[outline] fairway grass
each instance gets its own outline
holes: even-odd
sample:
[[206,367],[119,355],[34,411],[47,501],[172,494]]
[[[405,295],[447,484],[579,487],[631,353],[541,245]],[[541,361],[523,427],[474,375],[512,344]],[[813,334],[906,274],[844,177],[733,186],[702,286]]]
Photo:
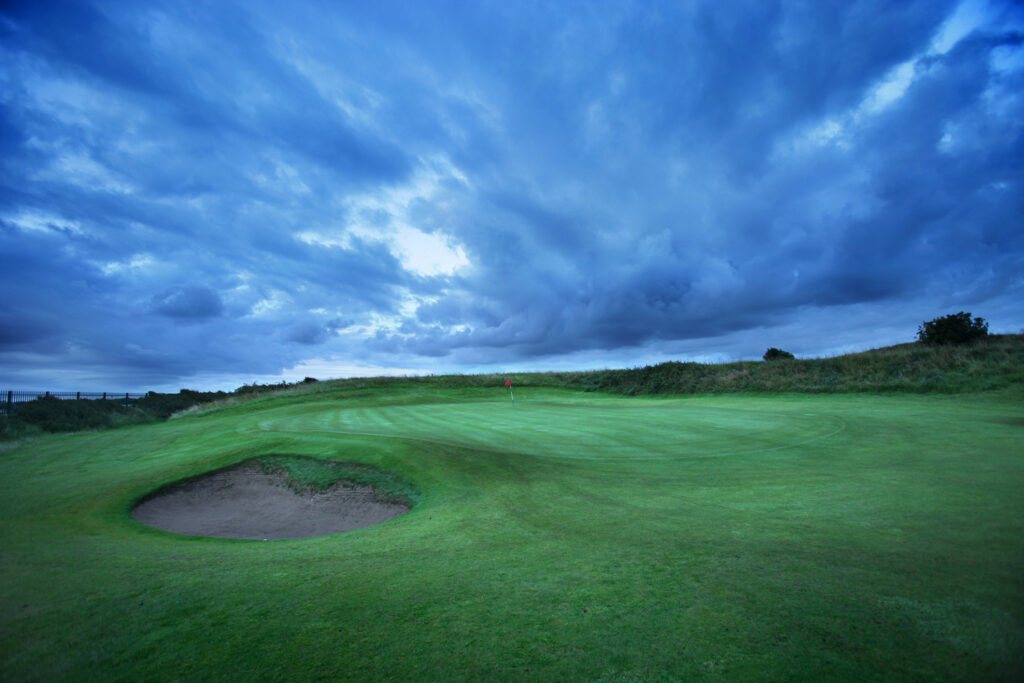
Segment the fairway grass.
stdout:
[[[750,395],[631,398],[517,387],[513,404],[504,389],[453,389],[397,385],[264,399],[156,424],[30,440],[0,456],[0,680],[315,678],[429,680],[1008,680],[1024,678],[1024,403],[1019,390],[960,395]],[[163,485],[270,453],[371,464],[416,485],[412,511],[377,526],[320,538],[266,542],[179,536],[137,523],[129,514],[134,503]]]

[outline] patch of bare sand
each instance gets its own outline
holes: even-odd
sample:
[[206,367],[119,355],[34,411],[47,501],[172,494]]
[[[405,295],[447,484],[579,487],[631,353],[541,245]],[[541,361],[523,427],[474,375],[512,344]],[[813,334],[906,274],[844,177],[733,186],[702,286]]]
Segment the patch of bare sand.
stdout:
[[180,534],[247,539],[296,539],[327,535],[361,528],[383,522],[408,512],[407,506],[379,501],[370,488],[337,485],[325,491],[296,493],[289,485],[289,477],[283,472],[264,473],[257,464],[244,463],[165,488],[143,500],[132,510],[132,517],[145,524]]

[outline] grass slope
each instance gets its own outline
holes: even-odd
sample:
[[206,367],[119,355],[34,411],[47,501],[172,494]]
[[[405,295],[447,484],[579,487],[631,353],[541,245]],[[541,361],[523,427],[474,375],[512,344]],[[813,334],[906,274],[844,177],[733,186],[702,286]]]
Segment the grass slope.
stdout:
[[[572,680],[992,680],[1021,678],[1024,635],[1024,452],[1024,405],[1020,389],[965,395],[736,395],[630,398],[543,388],[518,387],[514,405],[503,389],[447,388],[409,379],[372,386],[340,383],[305,395],[279,395],[163,423],[36,439],[0,456],[0,676],[2,680],[240,678]],[[264,542],[182,537],[145,527],[127,515],[134,501],[163,484],[253,457],[279,453],[365,463],[415,483],[419,502],[410,513],[378,526],[318,539]]]
[[993,335],[977,342],[958,346],[930,346],[918,343],[909,343],[829,358],[822,358],[706,364],[690,362],[668,362],[642,368],[580,372],[523,374],[516,378],[531,385],[560,387],[635,395],[752,392],[776,392],[841,393],[860,392],[961,393],[1006,388],[1024,383],[1024,335]]
[[474,387],[493,388],[512,378],[515,387],[546,387],[628,395],[697,394],[750,392],[767,393],[964,393],[1008,389],[1024,385],[1024,335],[994,335],[960,346],[932,346],[910,343],[828,358],[736,362],[712,364],[672,361],[639,368],[584,371],[402,377],[355,378],[306,384],[268,393],[235,397],[211,405],[195,407],[195,412],[203,412],[253,399],[262,401],[337,392],[401,387],[428,396],[437,390]]
[[916,342],[830,358],[822,358],[712,364],[671,362],[632,370],[610,370],[565,376],[565,385],[587,389],[630,394],[673,393],[768,392],[808,392],[812,393],[871,392],[954,393],[1005,388],[1024,383],[1024,335],[998,335],[960,346],[927,346]]

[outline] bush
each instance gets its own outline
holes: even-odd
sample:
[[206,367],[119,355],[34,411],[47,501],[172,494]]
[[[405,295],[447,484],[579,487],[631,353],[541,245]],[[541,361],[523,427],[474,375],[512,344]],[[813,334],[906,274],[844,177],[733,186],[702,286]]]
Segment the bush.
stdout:
[[766,352],[763,357],[764,361],[769,361],[790,359],[794,359],[796,357],[791,353],[771,346]]
[[925,322],[918,328],[917,338],[920,342],[931,345],[957,345],[984,338],[988,336],[988,323],[979,317],[971,319],[971,314],[962,311],[956,314],[952,314]]
[[15,420],[26,425],[32,425],[46,432],[56,432],[79,431],[89,429],[108,428],[132,419],[134,410],[123,406],[121,402],[113,400],[62,400],[52,396],[44,396],[20,405],[11,420]]
[[165,394],[149,391],[146,396],[138,400],[135,405],[140,410],[157,419],[165,419],[177,412],[185,410],[194,406],[227,397],[229,394],[221,391],[215,392],[201,392],[185,389],[181,389],[178,394]]
[[237,395],[256,394],[284,389],[294,386],[283,380],[279,383],[275,384],[260,384],[256,383],[243,385],[235,389],[233,393]]

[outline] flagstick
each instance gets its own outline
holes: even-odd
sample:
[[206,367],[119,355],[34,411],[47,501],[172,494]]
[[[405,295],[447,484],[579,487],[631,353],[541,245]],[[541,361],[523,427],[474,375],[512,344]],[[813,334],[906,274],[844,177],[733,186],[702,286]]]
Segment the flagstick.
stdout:
[[511,400],[514,402],[514,394],[511,386],[509,386]]

